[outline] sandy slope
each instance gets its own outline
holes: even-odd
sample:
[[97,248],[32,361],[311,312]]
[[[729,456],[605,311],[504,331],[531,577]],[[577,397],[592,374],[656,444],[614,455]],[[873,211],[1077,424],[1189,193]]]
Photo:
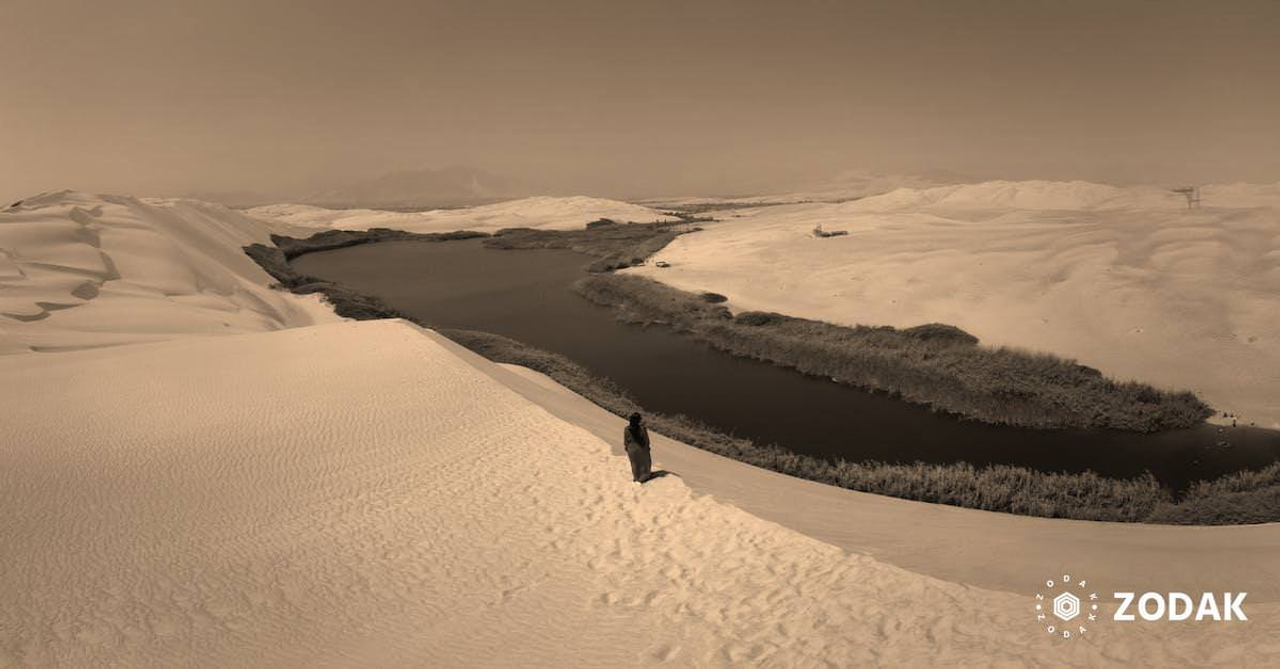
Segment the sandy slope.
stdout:
[[465,229],[491,232],[502,228],[519,227],[565,229],[581,227],[592,221],[605,218],[623,222],[650,222],[675,219],[648,207],[612,200],[588,197],[556,197],[540,196],[460,209],[443,209],[419,212],[400,212],[365,209],[330,209],[308,205],[292,204],[266,205],[250,209],[248,213],[256,217],[299,225],[355,230],[384,227],[416,232],[445,232]]
[[896,664],[1169,664],[1280,661],[1276,605],[1250,606],[1250,625],[1102,625],[1072,643],[1046,636],[1031,619],[1032,598],[949,583],[838,549],[693,492],[675,476],[637,488],[607,443],[535,405],[429,335],[403,322],[365,322],[0,360],[4,403],[25,419],[0,425],[6,467],[0,470],[0,506],[20,512],[0,514],[0,663],[250,666],[543,666]]
[[243,254],[239,247],[255,241],[266,241],[270,231],[295,231],[291,226],[266,224],[217,205],[191,200],[150,200],[62,191],[30,198],[0,211],[0,354],[71,349],[166,339],[184,335],[263,331],[337,320],[317,299],[289,295],[268,289],[271,278]]
[[[666,270],[650,266],[633,270],[686,289],[727,294],[733,309],[764,309],[836,322],[907,326],[936,321],[958,325],[990,344],[1028,347],[1072,357],[1120,378],[1135,378],[1168,387],[1193,389],[1217,408],[1264,426],[1280,426],[1280,320],[1273,316],[1280,312],[1280,186],[1235,185],[1203,188],[1204,208],[1187,212],[1182,197],[1157,188],[1123,188],[1079,182],[994,182],[922,189],[903,189],[855,202],[785,206],[726,212],[723,223],[705,224],[705,232],[681,237],[656,257],[673,265]],[[819,223],[827,230],[848,230],[849,236],[817,240],[808,233]]]
[[[1280,602],[1280,524],[1265,526],[1185,527],[1061,520],[993,513],[856,492],[772,472],[722,457],[656,434],[653,456],[693,489],[824,542],[919,573],[962,584],[1023,594],[1050,572],[1065,571],[1088,575],[1101,584],[1138,590],[1247,591],[1251,602]],[[624,453],[616,442],[625,422],[539,373],[519,366],[482,367],[502,383],[561,418],[613,443],[616,455]]]

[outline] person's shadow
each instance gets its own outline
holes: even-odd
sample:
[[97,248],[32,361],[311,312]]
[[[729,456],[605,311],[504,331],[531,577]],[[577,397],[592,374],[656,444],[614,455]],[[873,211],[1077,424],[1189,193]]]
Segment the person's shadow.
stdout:
[[678,477],[679,475],[666,470],[657,470],[651,472],[641,483],[646,483],[654,479],[674,475]]

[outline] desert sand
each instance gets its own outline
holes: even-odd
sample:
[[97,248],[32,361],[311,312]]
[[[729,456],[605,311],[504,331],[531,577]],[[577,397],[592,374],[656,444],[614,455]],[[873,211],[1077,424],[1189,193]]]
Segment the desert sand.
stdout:
[[296,227],[253,219],[219,205],[191,200],[142,200],[128,197],[60,191],[29,198],[0,210],[0,354],[65,350],[169,339],[181,336],[265,331],[339,320],[318,298],[294,296],[267,288],[272,279],[241,251],[242,245],[269,241],[270,232],[297,233]]
[[[242,240],[264,238],[273,225],[202,205],[61,193],[5,214],[5,256],[20,270],[6,281],[43,287],[43,267],[98,283],[99,296],[130,290],[146,297],[94,300],[100,319],[63,321],[86,306],[53,310],[38,320],[2,319],[27,341],[72,341],[80,350],[16,346],[0,359],[0,398],[8,416],[0,425],[0,601],[0,666],[544,666],[1099,665],[1275,664],[1280,661],[1280,593],[1275,592],[1276,527],[1161,528],[1023,518],[880,498],[781,477],[658,437],[654,460],[677,474],[636,486],[616,445],[619,421],[539,375],[490,363],[404,321],[318,323],[307,302],[268,291],[265,276],[241,264]],[[1250,589],[1247,623],[1095,623],[1086,635],[1068,641],[1046,633],[1032,609],[1042,580],[1069,569],[1105,588]],[[29,293],[49,302],[80,285],[67,281]],[[205,328],[209,311],[240,316],[237,327]],[[78,250],[88,232],[101,233],[104,254]],[[160,281],[177,296],[205,295],[200,307],[170,300]],[[260,292],[269,310],[236,303]],[[115,323],[105,338],[85,324]]]
[[[1280,330],[1280,241],[1280,185],[1213,186],[1202,189],[1203,208],[1188,211],[1183,196],[1153,187],[1121,188],[1086,182],[997,182],[899,190],[840,204],[804,204],[725,211],[701,233],[680,237],[652,259],[672,265],[631,270],[684,289],[723,293],[731,309],[774,311],[836,323],[905,326],[939,322],[960,326],[989,345],[1022,347],[1077,359],[1116,378],[1141,380],[1164,388],[1193,390],[1218,410],[1263,427],[1280,427]],[[849,235],[820,239],[810,234],[817,224]]]
[[[933,578],[804,536],[693,490],[675,475],[637,487],[607,442],[525,398],[430,334],[401,321],[332,324],[274,332],[0,358],[6,406],[24,418],[0,427],[7,465],[0,475],[0,504],[16,511],[0,519],[1,652],[7,663],[250,666],[603,666],[945,664],[1199,664],[1248,661],[1266,665],[1279,659],[1277,604],[1252,604],[1248,625],[1096,624],[1091,633],[1069,641],[1047,635],[1033,620],[1035,583],[1014,594]],[[964,533],[957,546],[981,544],[983,536]]]

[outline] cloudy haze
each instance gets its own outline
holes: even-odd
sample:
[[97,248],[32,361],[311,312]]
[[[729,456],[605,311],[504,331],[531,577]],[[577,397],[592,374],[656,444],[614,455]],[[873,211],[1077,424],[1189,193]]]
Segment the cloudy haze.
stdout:
[[539,2],[276,2],[82,2],[7,0],[0,25],[0,195],[9,199],[64,187],[152,195],[221,190],[302,193],[399,170],[469,165],[549,191],[634,197],[658,194],[731,194],[791,187],[852,169],[910,173],[954,172],[977,178],[1075,178],[1122,182],[1280,181],[1280,4],[1271,2]]

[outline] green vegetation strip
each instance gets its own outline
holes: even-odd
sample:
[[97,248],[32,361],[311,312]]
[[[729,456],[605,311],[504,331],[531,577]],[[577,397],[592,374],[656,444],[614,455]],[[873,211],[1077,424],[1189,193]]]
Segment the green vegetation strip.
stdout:
[[640,276],[610,274],[587,276],[573,286],[578,293],[594,303],[613,308],[618,318],[629,323],[666,325],[732,355],[766,361],[861,388],[889,392],[907,401],[986,423],[1035,428],[1103,428],[1145,432],[1195,426],[1213,414],[1211,409],[1190,392],[1165,392],[1137,382],[1117,382],[1104,378],[1097,370],[1054,356],[1004,348],[981,347],[976,338],[951,325],[931,324],[904,329],[865,326],[847,327],[766,312],[744,312],[736,316],[704,295],[695,295]]
[[[314,234],[305,240],[281,235],[271,235],[271,239],[277,249],[282,253],[285,260],[291,260],[307,253],[337,249],[369,243],[388,241],[415,241],[434,242],[489,237],[487,233],[471,231],[462,231],[442,233],[415,233],[385,228],[373,228],[363,231],[339,230],[328,230]],[[272,247],[259,244],[255,244],[245,248],[252,258],[253,254],[249,249],[271,249]]]

